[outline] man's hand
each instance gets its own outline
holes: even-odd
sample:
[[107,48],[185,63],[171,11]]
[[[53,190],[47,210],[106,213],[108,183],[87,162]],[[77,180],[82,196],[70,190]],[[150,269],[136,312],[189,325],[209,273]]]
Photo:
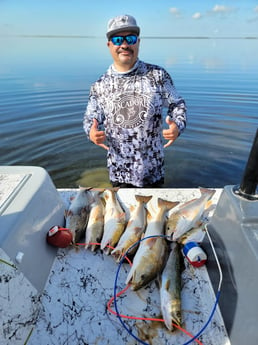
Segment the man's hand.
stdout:
[[179,131],[177,126],[175,122],[173,122],[167,115],[166,119],[166,123],[169,125],[169,129],[167,129],[163,130],[163,136],[165,140],[169,140],[168,141],[164,146],[164,148],[165,148],[171,145],[177,138],[179,134]]
[[95,119],[93,119],[93,124],[90,130],[89,135],[90,140],[97,145],[107,150],[108,150],[108,148],[104,143],[106,139],[105,132],[103,131],[98,130],[98,121]]

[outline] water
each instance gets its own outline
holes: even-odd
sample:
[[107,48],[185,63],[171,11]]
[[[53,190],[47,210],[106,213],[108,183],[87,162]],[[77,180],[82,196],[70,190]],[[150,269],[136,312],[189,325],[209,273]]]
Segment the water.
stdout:
[[[107,180],[105,151],[88,141],[83,131],[82,124],[83,115],[87,102],[90,85],[104,72],[112,61],[103,38],[13,38],[0,38],[1,49],[0,78],[0,142],[1,146],[0,165],[33,165],[45,167],[57,187],[77,187],[79,183],[89,185],[98,185],[101,180]],[[180,94],[185,98],[188,108],[188,125],[186,131],[173,145],[166,149],[166,168],[165,187],[187,187],[192,188],[200,186],[217,187],[240,183],[257,127],[258,109],[258,63],[257,58],[258,48],[257,39],[159,39],[141,38],[140,58],[145,61],[158,64],[166,68],[171,75]]]

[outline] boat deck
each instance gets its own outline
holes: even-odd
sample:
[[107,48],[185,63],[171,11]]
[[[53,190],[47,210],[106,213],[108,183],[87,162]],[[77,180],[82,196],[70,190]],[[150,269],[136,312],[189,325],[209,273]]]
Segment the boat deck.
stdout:
[[[17,269],[7,264],[1,266],[1,313],[8,310],[8,317],[4,319],[0,333],[0,345],[22,345],[26,343],[32,345],[86,344],[91,345],[125,344],[132,345],[140,343],[127,332],[117,317],[107,309],[107,303],[114,294],[114,283],[117,276],[117,292],[125,287],[125,279],[130,266],[127,262],[123,263],[118,275],[118,265],[111,256],[107,256],[99,250],[92,252],[82,246],[78,249],[70,248],[58,250],[45,286],[43,293],[39,293],[19,270],[18,265],[0,249],[0,257],[7,262],[16,265]],[[215,303],[215,296],[206,267],[195,268],[186,262],[186,267],[182,274],[182,308],[183,328],[194,336],[202,329],[209,319]],[[161,319],[159,290],[157,280],[152,283],[136,292],[129,289],[117,299],[117,306],[120,314],[136,317]],[[161,321],[152,321],[133,319],[123,319],[125,324],[136,337],[140,338],[143,344],[158,345],[188,344],[192,338],[181,330],[168,331]],[[203,345],[229,345],[230,343],[218,305],[215,313],[205,329],[198,339]],[[184,202],[200,196],[198,189],[160,189],[154,190],[138,189],[136,194],[151,195],[173,201]],[[118,195],[126,211],[134,201],[135,189],[120,189]],[[58,190],[67,209],[71,199],[79,190]],[[215,205],[220,195],[221,190],[217,190],[213,198]],[[22,290],[22,297],[18,292]]]

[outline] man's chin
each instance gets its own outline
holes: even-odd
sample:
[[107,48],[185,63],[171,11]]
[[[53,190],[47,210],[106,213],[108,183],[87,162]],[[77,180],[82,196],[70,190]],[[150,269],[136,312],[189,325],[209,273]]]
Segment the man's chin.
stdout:
[[120,54],[119,58],[121,63],[126,65],[130,65],[133,64],[133,57],[130,55],[125,55],[121,56]]

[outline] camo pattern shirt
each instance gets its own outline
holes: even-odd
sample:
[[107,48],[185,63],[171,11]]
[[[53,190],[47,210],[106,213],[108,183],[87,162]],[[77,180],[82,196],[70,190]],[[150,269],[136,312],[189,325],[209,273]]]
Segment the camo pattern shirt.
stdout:
[[184,100],[179,96],[168,73],[161,67],[138,60],[133,69],[125,73],[120,73],[114,70],[113,65],[93,84],[90,90],[89,101],[84,116],[83,127],[88,137],[94,117],[98,122],[104,128],[109,149],[107,153],[107,164],[109,171],[109,177],[112,182],[128,183],[141,188],[164,178],[164,156],[162,136],[163,124],[162,108],[167,108],[167,114],[177,125],[181,134],[186,126],[186,108]]

